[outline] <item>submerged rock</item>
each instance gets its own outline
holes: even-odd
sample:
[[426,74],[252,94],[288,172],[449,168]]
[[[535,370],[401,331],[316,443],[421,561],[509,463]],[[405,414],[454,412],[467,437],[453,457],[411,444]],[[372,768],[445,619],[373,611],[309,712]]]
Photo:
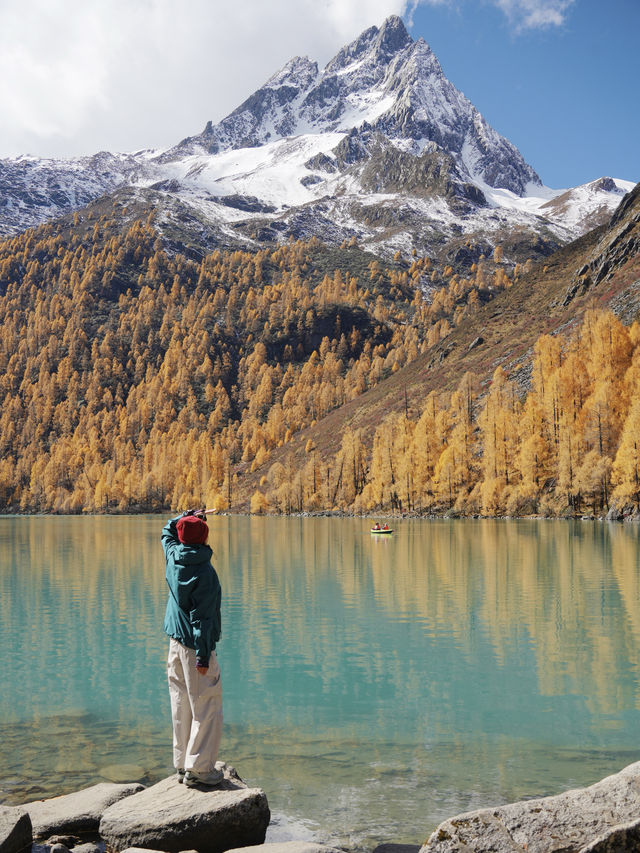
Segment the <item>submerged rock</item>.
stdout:
[[23,808],[29,813],[33,827],[33,835],[37,838],[45,838],[56,834],[97,833],[100,820],[104,811],[115,803],[144,789],[140,784],[122,784],[100,783],[89,788],[63,796],[26,803]]
[[310,841],[293,841],[283,842],[271,842],[255,846],[233,848],[226,853],[345,853],[342,850]]
[[32,844],[33,837],[31,821],[28,814],[23,808],[15,807],[0,806],[0,853],[17,853]]
[[134,847],[174,852],[196,849],[202,853],[220,853],[234,847],[263,844],[270,818],[270,814],[266,796],[261,789],[247,787],[231,766],[218,764],[224,771],[224,780],[214,788],[191,788],[179,783],[174,775],[107,809],[100,823],[99,832],[111,850],[120,851]]
[[419,853],[420,849],[420,844],[392,843],[384,843],[379,845],[374,849],[373,853]]
[[146,772],[144,768],[138,765],[132,764],[122,764],[120,765],[111,765],[104,767],[99,770],[99,775],[110,782],[117,783],[129,783],[132,781],[142,781],[146,776]]
[[640,761],[587,788],[571,790],[555,796],[536,799],[465,813],[445,821],[435,830],[421,849],[421,853],[523,853],[551,853],[558,850],[567,853],[627,853],[640,850]]

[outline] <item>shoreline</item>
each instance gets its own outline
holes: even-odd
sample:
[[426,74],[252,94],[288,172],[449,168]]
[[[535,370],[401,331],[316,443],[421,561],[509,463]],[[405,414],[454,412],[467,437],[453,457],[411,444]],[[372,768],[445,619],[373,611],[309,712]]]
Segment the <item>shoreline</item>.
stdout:
[[[530,848],[545,853],[562,848],[567,853],[636,853],[640,845],[640,760],[583,788],[575,787],[547,796],[482,807],[445,818],[431,831],[421,844],[390,841],[359,846],[319,841],[311,837],[287,839],[268,830],[274,825],[264,789],[247,787],[231,764],[218,763],[225,776],[216,788],[188,787],[180,783],[175,773],[148,787],[134,782],[102,783],[53,798],[30,801],[0,810],[0,845],[4,853],[104,853],[110,851],[192,851],[203,853],[241,853],[242,847],[256,853],[450,853],[472,850],[476,853],[526,853]],[[300,835],[299,824],[294,833]]]
[[[532,521],[575,521],[610,522],[640,524],[640,510],[628,508],[624,511],[613,508],[605,515],[582,514],[548,515],[540,514],[492,516],[479,514],[465,514],[453,510],[443,513],[423,513],[415,511],[392,512],[384,511],[372,511],[365,513],[359,513],[342,510],[314,510],[286,513],[267,512],[253,513],[243,510],[226,510],[215,513],[219,517],[278,518],[313,518],[364,519],[444,521],[469,520]],[[141,509],[132,507],[125,511],[91,512],[56,512],[9,510],[0,512],[0,518],[110,518],[144,516],[163,517],[180,515],[181,511],[172,509],[156,510]]]

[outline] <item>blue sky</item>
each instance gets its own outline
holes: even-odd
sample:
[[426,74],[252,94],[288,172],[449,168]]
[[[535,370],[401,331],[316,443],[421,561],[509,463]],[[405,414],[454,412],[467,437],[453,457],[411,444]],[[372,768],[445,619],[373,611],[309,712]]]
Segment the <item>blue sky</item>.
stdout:
[[413,37],[424,37],[438,57],[448,78],[471,100],[493,127],[515,144],[547,185],[556,188],[574,186],[603,176],[640,181],[639,56],[640,0],[268,0],[46,0],[1,0],[0,17],[0,157],[32,153],[40,157],[91,154],[101,150],[126,151],[170,146],[224,117],[295,55],[306,55],[324,65],[343,46],[393,13],[403,17]]
[[577,0],[565,8],[561,24],[523,27],[521,19],[508,18],[496,4],[461,0],[458,4],[419,5],[413,13],[410,31],[414,38],[423,37],[437,55],[446,75],[474,104],[495,129],[514,143],[546,184],[555,188],[580,184],[605,175],[640,182],[640,0]]

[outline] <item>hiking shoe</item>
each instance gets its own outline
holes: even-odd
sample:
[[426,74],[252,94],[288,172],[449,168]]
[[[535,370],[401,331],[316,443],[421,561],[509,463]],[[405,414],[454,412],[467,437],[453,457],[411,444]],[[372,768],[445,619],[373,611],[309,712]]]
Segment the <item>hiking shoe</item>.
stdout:
[[224,774],[222,770],[214,768],[213,770],[208,773],[197,773],[192,770],[187,770],[184,779],[184,784],[189,787],[192,787],[200,785],[212,787],[217,785],[224,779]]
[[176,774],[178,783],[182,783],[184,780],[185,774],[186,772],[184,768],[177,768]]

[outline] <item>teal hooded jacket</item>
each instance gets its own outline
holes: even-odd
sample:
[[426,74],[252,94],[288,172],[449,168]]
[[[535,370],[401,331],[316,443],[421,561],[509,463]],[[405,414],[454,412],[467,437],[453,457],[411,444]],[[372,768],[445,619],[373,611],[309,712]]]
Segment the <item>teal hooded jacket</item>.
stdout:
[[210,656],[220,638],[221,632],[221,587],[218,576],[211,563],[212,551],[208,545],[192,545],[182,544],[178,537],[176,525],[180,516],[167,522],[162,532],[162,544],[166,561],[165,574],[169,592],[164,623],[164,631],[183,645],[196,651],[197,665],[208,666]]

